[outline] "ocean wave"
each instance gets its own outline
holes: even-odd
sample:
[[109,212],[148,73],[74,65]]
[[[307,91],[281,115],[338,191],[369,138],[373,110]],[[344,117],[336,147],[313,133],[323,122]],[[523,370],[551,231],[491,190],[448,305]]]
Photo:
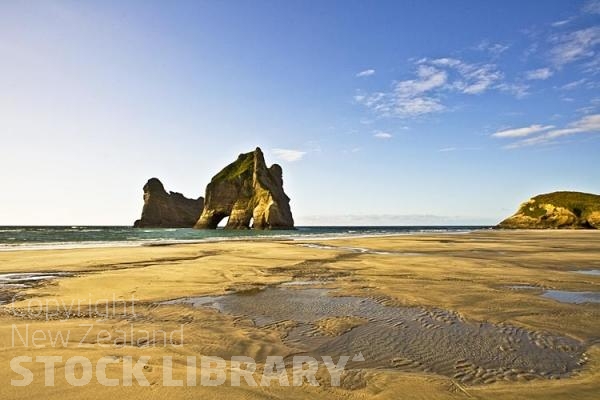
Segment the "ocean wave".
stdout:
[[36,250],[54,250],[67,249],[90,248],[117,247],[136,247],[141,245],[137,242],[127,241],[91,241],[89,242],[52,242],[30,243],[0,244],[0,252],[7,251]]
[[300,227],[293,231],[228,231],[219,229],[214,231],[201,231],[189,229],[166,229],[138,230],[128,227],[79,227],[75,230],[68,227],[37,227],[27,228],[19,227],[20,230],[26,230],[25,233],[4,238],[0,237],[0,251],[66,249],[97,247],[128,247],[179,244],[188,244],[208,242],[251,240],[291,240],[295,241],[328,240],[382,236],[410,235],[430,233],[463,233],[488,227],[332,227]]

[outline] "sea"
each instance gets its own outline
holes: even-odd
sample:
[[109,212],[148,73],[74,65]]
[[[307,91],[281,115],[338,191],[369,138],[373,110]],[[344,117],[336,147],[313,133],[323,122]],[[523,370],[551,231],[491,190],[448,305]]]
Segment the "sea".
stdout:
[[293,230],[227,230],[223,229],[209,230],[185,229],[156,229],[134,228],[127,226],[0,226],[0,251],[98,247],[146,246],[215,241],[253,239],[277,239],[286,240],[329,239],[388,235],[434,233],[464,233],[476,230],[491,229],[490,226],[316,226],[297,227]]

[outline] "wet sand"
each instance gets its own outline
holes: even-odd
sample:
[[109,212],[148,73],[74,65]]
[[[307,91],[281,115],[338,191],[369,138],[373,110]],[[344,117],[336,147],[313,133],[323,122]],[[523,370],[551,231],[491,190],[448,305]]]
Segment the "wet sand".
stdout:
[[[404,236],[304,241],[246,241],[138,248],[90,249],[0,253],[0,274],[73,273],[28,287],[14,288],[22,298],[16,303],[3,305],[0,311],[0,358],[2,363],[0,393],[1,398],[70,398],[115,396],[131,398],[284,398],[399,398],[474,398],[595,398],[600,390],[600,305],[596,303],[563,303],[540,295],[547,291],[600,293],[600,276],[575,272],[600,269],[600,232],[577,231],[511,232],[487,231],[465,234]],[[260,362],[270,355],[339,355],[360,352],[366,360],[350,364],[341,388],[328,387],[326,376],[319,371],[320,387],[230,387],[162,387],[162,366],[157,359],[162,356],[210,355],[226,358],[236,355],[250,356]],[[103,387],[93,383],[78,388],[68,385],[63,374],[56,373],[56,387],[43,386],[43,364],[30,364],[36,379],[29,387],[12,387],[9,380],[20,378],[8,367],[13,356],[28,355],[82,355],[91,358],[149,355],[153,357],[146,371],[151,387]],[[111,332],[132,324],[136,331],[158,329],[173,331],[184,325],[184,346],[176,348],[138,340],[106,348],[99,345],[96,333]],[[75,313],[53,308],[51,314],[21,312],[34,301],[67,304],[72,301],[114,298],[127,305],[135,296],[135,314],[100,315],[88,306]],[[73,343],[61,348],[48,347],[33,349],[11,342],[11,325],[54,332],[71,330],[73,339],[87,337],[84,351]],[[206,305],[197,306],[177,299],[194,299],[212,296]],[[119,376],[119,364],[114,364],[106,373]],[[93,324],[92,334],[87,334],[82,324]],[[176,362],[175,369],[183,370],[185,365]],[[516,289],[519,285],[535,289]]]
[[[579,371],[585,362],[582,344],[576,340],[508,325],[498,325],[464,320],[459,314],[445,310],[385,305],[388,299],[351,296],[336,296],[334,291],[317,287],[292,289],[288,287],[269,288],[251,293],[235,293],[222,296],[206,296],[162,302],[161,305],[189,304],[193,306],[210,307],[231,315],[248,317],[260,328],[289,321],[293,323],[282,338],[286,345],[304,350],[303,354],[319,359],[324,356],[362,355],[361,360],[347,364],[350,369],[387,368],[431,372],[457,379],[463,384],[487,384],[502,380],[506,381],[566,378]],[[333,335],[323,332],[323,319],[334,325],[341,318],[352,318],[362,323]]]

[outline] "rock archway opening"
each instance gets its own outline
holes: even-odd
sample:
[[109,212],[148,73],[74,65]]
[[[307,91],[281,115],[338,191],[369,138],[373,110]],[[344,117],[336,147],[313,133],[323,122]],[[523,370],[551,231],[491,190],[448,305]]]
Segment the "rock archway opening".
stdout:
[[227,225],[229,221],[229,215],[225,215],[219,217],[216,222],[216,227],[221,228],[225,228]]

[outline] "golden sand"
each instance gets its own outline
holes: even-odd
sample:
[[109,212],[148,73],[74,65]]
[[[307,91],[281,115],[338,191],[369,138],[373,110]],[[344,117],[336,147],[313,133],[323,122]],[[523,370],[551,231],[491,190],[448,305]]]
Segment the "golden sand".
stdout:
[[[54,280],[24,291],[16,303],[3,306],[0,315],[1,398],[141,398],[328,398],[407,398],[446,398],[535,399],[558,398],[595,399],[600,391],[600,306],[596,304],[566,304],[539,296],[544,289],[600,292],[600,276],[572,273],[581,269],[600,269],[600,233],[584,231],[487,231],[464,234],[416,235],[312,241],[241,241],[153,247],[23,251],[0,253],[0,273],[33,272],[70,272],[76,275]],[[298,351],[283,340],[294,321],[283,321],[263,327],[254,325],[250,319],[218,312],[210,308],[181,305],[156,306],[161,301],[191,296],[219,295],[233,291],[249,291],[294,280],[324,281],[339,294],[386,299],[395,305],[448,310],[469,321],[487,322],[572,338],[581,343],[589,360],[568,379],[499,380],[490,384],[471,385],[454,378],[430,372],[398,368],[359,369],[348,372],[343,387],[330,387],[324,378],[321,386],[283,387],[260,387],[222,385],[217,387],[194,386],[164,387],[162,356],[173,356],[174,374],[185,375],[184,357],[208,355],[228,359],[239,354],[263,361],[269,354],[288,355]],[[116,361],[107,367],[107,378],[121,378],[123,357],[151,356],[144,373],[151,386],[100,386],[94,378],[90,384],[75,388],[65,380],[64,361],[73,356],[85,356],[94,362],[106,358]],[[10,381],[21,377],[10,369],[10,362],[15,356],[63,356],[63,363],[56,363],[54,387],[44,386],[44,364],[26,363],[36,379],[27,387],[13,387]],[[366,323],[358,318],[322,318],[314,325],[323,335],[335,337]],[[135,304],[135,316],[121,311],[108,317],[91,311],[88,305],[103,300],[116,300],[120,306]],[[144,338],[144,332],[175,332],[183,326],[183,346],[160,345],[160,338]],[[14,339],[14,331],[23,332],[47,331],[46,340],[38,336],[37,346]],[[71,332],[67,346],[53,346],[47,339],[59,332]],[[131,328],[134,340],[111,345],[111,340]],[[49,314],[15,315],[33,305],[53,312]],[[68,314],[63,305],[82,303],[80,315]],[[540,289],[512,290],[511,285],[531,285]],[[301,244],[330,246],[334,248],[307,247]]]

